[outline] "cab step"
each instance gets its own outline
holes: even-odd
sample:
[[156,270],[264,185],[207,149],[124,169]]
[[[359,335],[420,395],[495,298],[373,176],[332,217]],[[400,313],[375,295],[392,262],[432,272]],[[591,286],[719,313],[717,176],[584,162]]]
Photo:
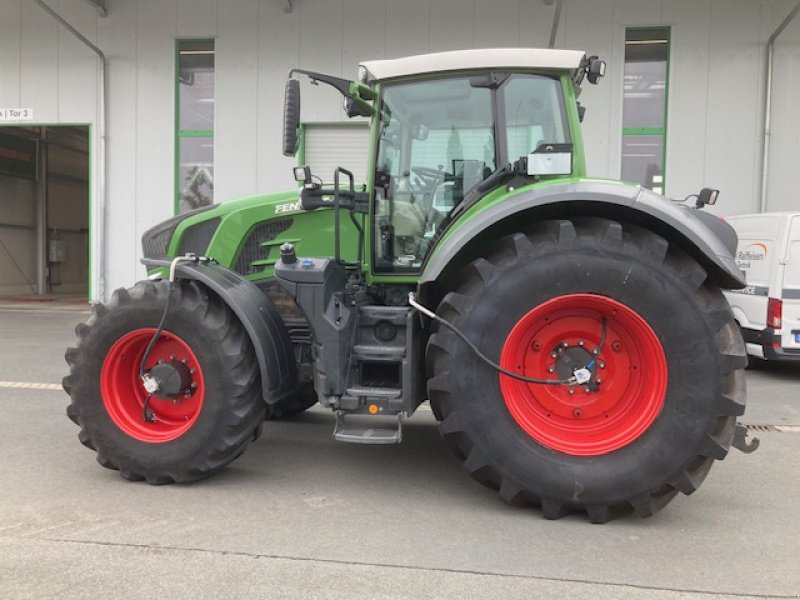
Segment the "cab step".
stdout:
[[381,399],[385,400],[401,398],[402,390],[397,388],[392,388],[372,386],[352,386],[347,388],[346,392],[348,396],[370,399]]
[[353,348],[353,357],[360,361],[374,361],[397,362],[401,361],[405,357],[406,351],[405,346],[385,346],[362,344],[356,344]]
[[333,437],[338,441],[349,443],[379,445],[398,444],[402,442],[402,414],[396,415],[397,419],[397,427],[394,429],[386,428],[362,427],[345,427],[345,414],[341,411],[336,411],[336,422]]

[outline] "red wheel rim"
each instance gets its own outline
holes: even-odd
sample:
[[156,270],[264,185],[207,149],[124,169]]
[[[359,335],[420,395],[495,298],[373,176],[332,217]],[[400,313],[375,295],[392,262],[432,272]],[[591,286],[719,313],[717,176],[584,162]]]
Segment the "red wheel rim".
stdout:
[[604,318],[606,322],[606,337],[592,369],[598,387],[592,391],[589,385],[559,386],[531,384],[500,374],[500,386],[507,407],[517,424],[536,441],[554,450],[571,455],[586,456],[603,455],[627,446],[642,435],[652,424],[663,408],[667,384],[667,363],[661,343],[652,328],[631,308],[607,297],[589,294],[573,294],[554,298],[532,309],[519,320],[508,335],[502,350],[500,364],[505,369],[531,378],[560,379],[572,363],[562,357],[562,352],[578,358],[578,368],[589,365],[602,338]]
[[151,396],[148,406],[156,421],[150,423],[144,419],[144,404],[148,395],[139,376],[139,365],[147,347],[155,332],[151,327],[132,331],[117,340],[110,349],[102,366],[100,380],[103,403],[112,421],[126,434],[139,441],[150,443],[164,443],[180,437],[194,425],[201,411],[204,399],[204,380],[200,364],[188,344],[179,337],[167,331],[162,331],[148,358],[146,369],[150,369],[160,361],[180,360],[190,369],[193,388],[189,396],[184,395],[174,400]]

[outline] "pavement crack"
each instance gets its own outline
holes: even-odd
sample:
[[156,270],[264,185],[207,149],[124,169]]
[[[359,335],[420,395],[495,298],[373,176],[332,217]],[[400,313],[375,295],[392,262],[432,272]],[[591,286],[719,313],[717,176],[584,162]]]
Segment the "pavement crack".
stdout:
[[224,550],[151,544],[143,544],[72,539],[38,538],[42,541],[104,547],[167,551],[271,560],[284,560],[297,562],[329,564],[345,566],[372,567],[401,570],[463,575],[486,576],[548,582],[596,585],[612,588],[621,588],[703,595],[711,597],[718,596],[780,600],[785,599],[797,599],[797,595],[756,594],[740,592],[714,591],[686,588],[652,586],[639,584],[593,580],[576,578],[567,578],[517,574],[477,570],[370,562],[258,553],[232,550]]

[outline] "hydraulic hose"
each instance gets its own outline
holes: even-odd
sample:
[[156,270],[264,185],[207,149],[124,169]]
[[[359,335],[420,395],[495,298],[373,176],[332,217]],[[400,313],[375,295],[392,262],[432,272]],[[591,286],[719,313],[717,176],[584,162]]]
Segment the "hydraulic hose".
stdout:
[[423,314],[446,327],[452,331],[484,362],[500,373],[509,377],[523,382],[542,385],[558,385],[569,386],[588,382],[591,375],[590,371],[586,367],[577,370],[573,376],[567,379],[551,379],[529,378],[507,370],[502,367],[483,354],[477,346],[472,342],[458,329],[453,325],[427,308],[417,302],[414,292],[409,292],[408,300],[410,305]]

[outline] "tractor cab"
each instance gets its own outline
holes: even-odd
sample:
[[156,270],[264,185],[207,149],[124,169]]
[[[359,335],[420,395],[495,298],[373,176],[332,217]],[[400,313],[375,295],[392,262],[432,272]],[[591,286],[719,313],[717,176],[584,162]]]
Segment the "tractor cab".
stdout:
[[[372,118],[373,145],[366,191],[324,189],[306,166],[295,169],[295,178],[302,183],[302,206],[309,210],[332,205],[337,198],[354,212],[369,212],[371,221],[365,233],[371,244],[365,254],[374,274],[416,274],[445,229],[494,188],[515,178],[517,187],[549,178],[585,175],[576,99],[585,76],[594,84],[605,71],[605,63],[596,57],[587,58],[581,51],[500,49],[451,52],[393,60],[369,61],[360,65],[360,82],[352,82],[308,71],[292,70],[286,89],[284,153],[293,156],[297,150],[300,113],[300,87],[295,75],[306,75],[315,83],[325,83],[337,89],[345,98],[345,110],[349,116],[368,116]],[[337,172],[336,182],[344,179],[348,171]]]

